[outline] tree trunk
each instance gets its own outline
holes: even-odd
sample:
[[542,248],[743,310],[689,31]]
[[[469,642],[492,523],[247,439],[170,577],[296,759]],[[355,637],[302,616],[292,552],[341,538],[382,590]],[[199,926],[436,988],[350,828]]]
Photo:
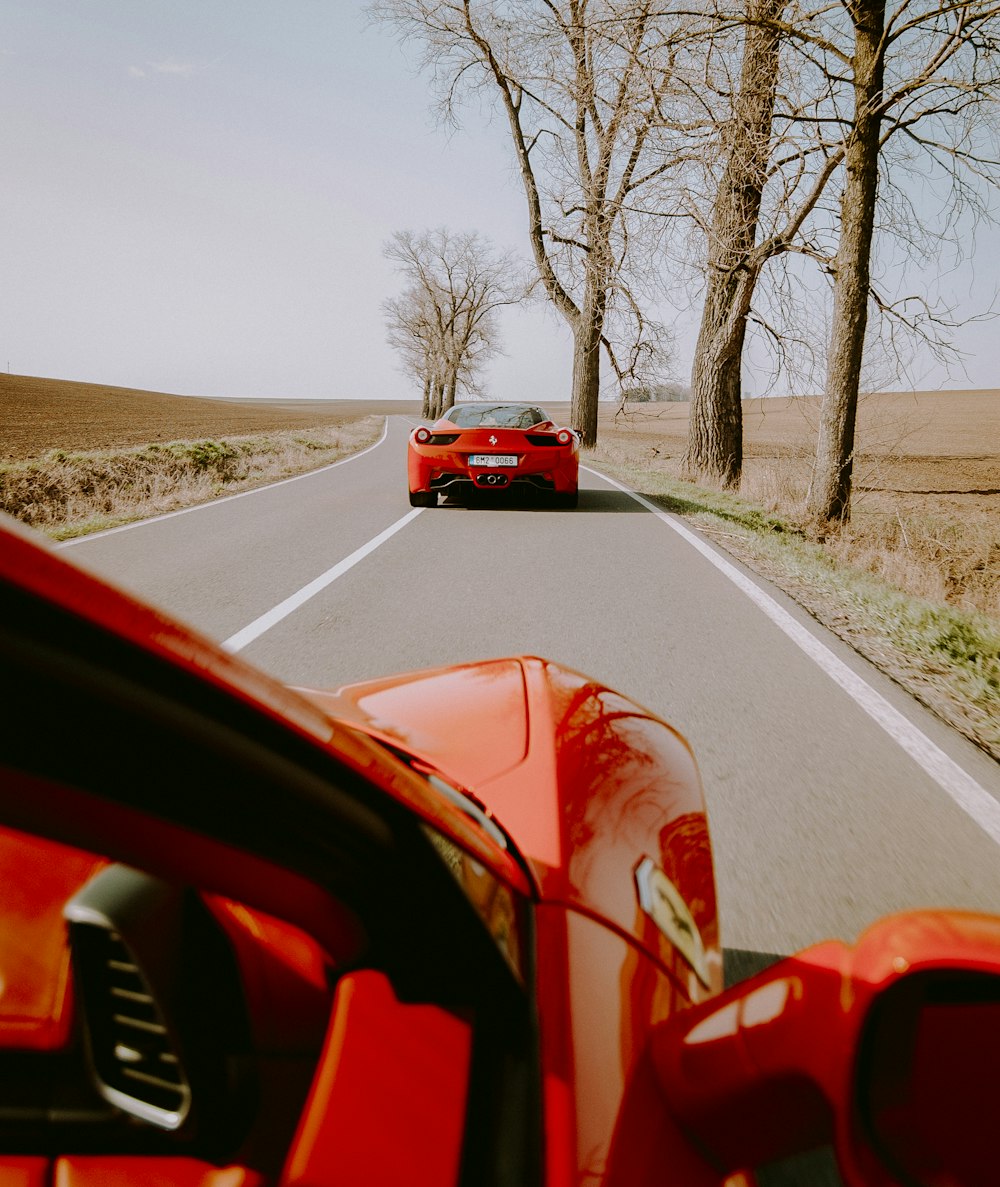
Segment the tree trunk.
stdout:
[[432,380],[430,375],[426,375],[424,380],[421,419],[429,419],[431,414],[431,400]]
[[443,412],[444,384],[440,379],[435,379],[433,384],[430,415],[429,419],[436,420],[442,416]]
[[442,409],[442,415],[454,406],[456,397],[457,377],[455,373],[450,372],[444,391]]
[[883,85],[882,39],[886,0],[856,0],[850,10],[855,26],[855,114],[845,156],[845,182],[841,203],[841,232],[835,264],[832,325],[815,467],[807,502],[807,512],[818,525],[848,521],[850,514],[855,426],[870,290],[870,260],[877,195],[881,116],[878,109]]
[[734,105],[725,168],[713,208],[708,252],[706,293],[692,373],[692,401],[684,469],[690,477],[725,487],[739,487],[742,467],[742,401],[741,370],[746,321],[761,263],[750,263],[756,237],[763,188],[766,182],[781,36],[774,25],[784,11],[786,0],[752,0],[748,7],[739,90]]
[[574,344],[571,416],[571,425],[580,434],[582,447],[591,448],[596,445],[600,387],[600,355],[606,300],[604,291],[592,289],[584,303],[582,311],[572,324]]
[[688,444],[683,463],[685,475],[694,481],[704,481],[725,488],[739,487],[742,468],[742,397],[741,378],[742,356],[745,333],[745,314],[730,325],[734,285],[724,283],[733,278],[715,272],[706,295],[701,328],[695,354],[692,376],[692,400],[689,417]]

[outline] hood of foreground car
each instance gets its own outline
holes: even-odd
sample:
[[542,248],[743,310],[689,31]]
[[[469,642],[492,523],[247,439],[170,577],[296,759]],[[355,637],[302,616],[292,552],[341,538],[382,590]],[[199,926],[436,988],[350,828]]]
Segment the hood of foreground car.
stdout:
[[428,764],[479,801],[504,828],[531,867],[542,900],[581,910],[628,934],[670,970],[692,1001],[708,988],[717,989],[721,970],[711,849],[699,774],[688,744],[677,732],[633,701],[561,665],[533,657],[517,657],[425,671],[348,686],[335,691],[301,691],[335,719],[350,724]]
[[425,671],[349,685],[333,692],[299,690],[336,718],[346,721],[433,766],[472,792],[521,763],[528,750],[528,710],[523,666],[516,658]]

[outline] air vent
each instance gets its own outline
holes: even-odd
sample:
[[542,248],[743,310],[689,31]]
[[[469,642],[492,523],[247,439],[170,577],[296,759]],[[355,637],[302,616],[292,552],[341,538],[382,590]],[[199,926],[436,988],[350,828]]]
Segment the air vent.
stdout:
[[162,1014],[148,984],[132,953],[117,932],[89,924],[74,924],[72,931],[78,984],[84,1001],[93,1069],[103,1096],[116,1106],[160,1128],[175,1130],[182,1125],[190,1104],[190,1089]]
[[526,436],[527,441],[533,446],[539,447],[550,446],[558,446],[560,443],[555,434],[534,434],[528,433]]
[[459,439],[460,434],[450,434],[439,433],[431,435],[427,444],[434,445],[451,445]]

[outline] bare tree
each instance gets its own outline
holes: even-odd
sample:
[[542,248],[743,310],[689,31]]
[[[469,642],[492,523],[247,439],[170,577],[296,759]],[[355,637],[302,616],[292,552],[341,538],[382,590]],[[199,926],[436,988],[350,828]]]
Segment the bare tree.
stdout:
[[853,79],[854,91],[854,115],[846,146],[846,165],[840,217],[840,242],[834,266],[834,307],[827,367],[827,384],[823,402],[815,469],[809,497],[809,510],[820,519],[844,518],[848,515],[857,403],[867,321],[870,284],[870,262],[877,196],[884,67],[883,46],[886,0],[853,0],[847,7],[854,29]]
[[712,208],[708,237],[706,291],[692,374],[692,398],[685,469],[692,477],[730,487],[739,485],[742,468],[742,397],[741,374],[747,317],[764,257],[754,251],[759,214],[770,159],[781,35],[776,25],[788,0],[748,0],[740,80],[726,131],[725,164]]
[[[375,0],[369,11],[396,29],[402,38],[422,45],[425,65],[432,71],[443,114],[452,119],[462,90],[477,92],[499,105],[507,123],[527,205],[531,248],[542,287],[573,334],[572,422],[587,446],[596,442],[602,340],[620,377],[630,374],[647,354],[663,344],[643,312],[643,302],[629,272],[644,217],[638,194],[686,158],[683,149],[651,159],[651,144],[676,124],[665,118],[663,109],[683,43],[678,19],[669,28],[652,0]],[[606,330],[628,322],[632,328],[619,352]]]
[[983,213],[982,186],[1000,187],[996,104],[1000,96],[1000,4],[933,0],[921,4],[900,0],[887,13],[885,0],[843,0],[850,23],[851,44],[840,55],[849,73],[854,110],[845,138],[845,179],[841,202],[839,243],[832,263],[834,308],[816,461],[806,509],[818,525],[842,522],[850,515],[856,412],[868,314],[873,298],[881,314],[919,328],[906,303],[890,304],[872,290],[870,270],[873,239],[878,211],[880,170],[900,159],[894,149],[922,159],[925,181],[936,172],[948,191],[941,235],[950,235],[947,220],[962,212]]
[[[754,301],[767,264],[788,253],[822,256],[810,233],[810,222],[845,156],[839,122],[831,118],[831,96],[836,86],[815,46],[796,44],[791,30],[815,20],[816,13],[803,13],[795,0],[746,0],[745,6],[716,9],[713,31],[706,43],[706,94],[703,117],[714,132],[700,189],[687,196],[688,213],[706,242],[705,295],[692,372],[692,404],[685,469],[692,478],[726,487],[739,486],[742,468],[742,366],[748,322],[755,320],[775,344],[782,359],[790,343],[788,327],[774,325]],[[776,305],[787,316],[797,303],[788,296],[797,286],[778,283]],[[737,58],[736,79],[730,79],[730,62]]]
[[[894,241],[897,256],[935,265],[946,240],[958,246],[959,215],[984,215],[983,188],[996,180],[996,136],[982,116],[997,95],[997,5],[976,0],[898,0],[886,21],[885,0],[844,0],[807,9],[796,0],[748,0],[744,13],[719,10],[709,53],[716,53],[737,23],[743,27],[739,83],[725,103],[725,72],[721,71],[722,112],[711,114],[719,130],[717,156],[708,156],[715,194],[710,218],[701,219],[698,202],[689,200],[708,245],[704,310],[692,376],[693,402],[686,466],[691,476],[730,487],[739,484],[742,429],[740,369],[747,321],[761,325],[784,368],[795,355],[815,357],[817,339],[788,323],[803,287],[801,267],[775,271],[772,262],[795,253],[817,260],[833,285],[833,321],[827,354],[826,398],[810,510],[818,520],[843,518],[848,510],[857,396],[869,306],[876,311],[876,331],[899,356],[915,338],[942,360],[949,356],[949,318],[921,292],[893,302],[871,279],[872,243],[881,218],[883,243]],[[936,226],[927,208],[897,181],[905,171],[913,190],[949,191]],[[764,297],[786,322],[776,326],[762,310],[756,289],[769,261]],[[842,179],[838,203],[831,182]]]
[[398,351],[402,359],[403,369],[420,383],[423,394],[421,415],[424,420],[431,416],[433,407],[442,402],[445,383],[445,365],[438,307],[420,286],[411,285],[398,297],[385,301],[382,307],[386,325],[388,344]]
[[458,389],[475,390],[476,378],[485,362],[499,351],[498,309],[523,299],[527,289],[521,265],[511,253],[499,254],[477,234],[455,234],[441,228],[420,233],[398,231],[385,245],[384,254],[399,266],[409,283],[402,295],[383,304],[390,344],[400,351],[406,370],[417,377],[424,389],[422,416],[437,419],[454,404]]

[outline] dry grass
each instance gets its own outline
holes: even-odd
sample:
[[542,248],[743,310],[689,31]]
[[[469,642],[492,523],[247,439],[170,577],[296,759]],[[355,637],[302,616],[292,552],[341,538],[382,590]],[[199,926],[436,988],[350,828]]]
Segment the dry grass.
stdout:
[[[855,493],[851,525],[824,545],[833,559],[879,577],[912,596],[1000,619],[1000,392],[970,393],[893,393],[865,397],[860,405]],[[741,496],[793,524],[802,523],[818,410],[817,399],[794,399],[745,402],[746,457]],[[651,411],[647,404],[623,417],[606,410],[595,459],[640,466],[678,478],[686,439],[688,405],[675,404]]]
[[[625,418],[603,406],[595,462],[670,509],[692,517],[722,545],[787,591],[818,618],[1000,760],[1000,391],[969,393],[907,393],[868,397],[860,406],[854,513],[850,528],[820,544],[806,540],[799,529],[819,406],[816,399],[748,401],[745,406],[746,457],[742,498],[694,487],[677,480],[687,432],[687,404],[643,405]],[[417,413],[420,405],[314,401],[235,403],[0,374],[0,506],[59,538],[170,510],[318,467],[366,445],[376,438],[384,413]],[[553,415],[566,419],[568,408],[547,404]]]
[[[859,436],[858,489],[850,526],[822,541],[807,539],[803,506],[809,478],[809,427],[814,406],[803,400],[748,414],[745,479],[739,496],[689,485],[679,479],[686,428],[687,407],[667,406],[661,415],[615,420],[609,409],[593,461],[674,512],[691,517],[717,543],[790,594],[822,622],[990,754],[1000,760],[1000,393],[967,397],[938,394],[901,401],[913,414],[903,453],[900,425],[892,419],[900,397],[868,398]],[[952,452],[934,455],[935,439]]]
[[182,396],[79,382],[0,374],[0,508],[58,539],[78,535],[187,506],[314,469],[359,450],[375,441],[386,413],[419,411],[419,402],[380,403],[346,400],[281,400],[235,401]]
[[128,449],[75,452],[52,450],[41,458],[0,464],[0,509],[59,540],[159,514],[265,484],[329,464],[376,441],[382,426],[381,417],[367,417],[337,426],[195,441],[173,441]]

